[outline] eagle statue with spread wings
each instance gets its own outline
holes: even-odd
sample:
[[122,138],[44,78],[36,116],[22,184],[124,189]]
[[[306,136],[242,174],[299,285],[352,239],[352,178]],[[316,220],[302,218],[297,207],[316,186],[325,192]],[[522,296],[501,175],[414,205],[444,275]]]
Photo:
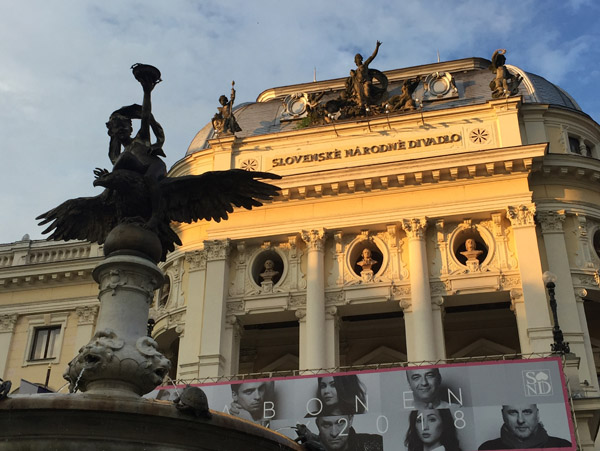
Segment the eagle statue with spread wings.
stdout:
[[[164,155],[162,148],[165,133],[151,113],[150,93],[161,79],[159,70],[143,63],[132,66],[134,76],[144,88],[144,101],[142,107],[136,104],[124,107],[114,112],[107,123],[108,133],[110,137],[109,156],[113,164],[112,171],[96,168],[94,186],[104,187],[104,192],[94,197],[82,197],[68,200],[37,217],[41,225],[50,224],[42,233],[51,233],[47,240],[67,240],[78,239],[105,244],[105,255],[131,241],[131,234],[152,234],[160,243],[154,251],[143,251],[154,261],[164,261],[168,252],[173,251],[176,245],[182,245],[179,237],[171,227],[171,221],[190,223],[201,219],[218,221],[226,220],[235,207],[252,209],[277,196],[279,188],[259,179],[281,179],[279,175],[237,169],[207,172],[203,174],[168,178],[165,164],[159,157]],[[132,138],[132,119],[141,119],[140,131]],[[150,128],[156,137],[156,143],[151,143]],[[122,244],[116,246],[110,243],[116,240]]]

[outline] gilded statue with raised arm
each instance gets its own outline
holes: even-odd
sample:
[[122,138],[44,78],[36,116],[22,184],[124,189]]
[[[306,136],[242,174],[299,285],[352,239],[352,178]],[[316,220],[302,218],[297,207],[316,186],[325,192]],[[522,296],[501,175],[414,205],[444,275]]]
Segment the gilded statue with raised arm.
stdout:
[[505,64],[506,62],[506,49],[499,49],[494,52],[491,60],[492,62],[488,69],[496,74],[495,79],[491,81],[489,85],[492,92],[492,97],[497,98],[513,96],[518,94],[518,88],[522,80],[521,75],[514,75],[508,71],[508,69]]
[[[382,43],[377,41],[375,50],[372,55],[363,62],[363,58],[361,54],[356,54],[355,59],[356,69],[350,71],[350,76],[347,82],[347,86],[351,92],[351,99],[361,106],[366,106],[378,103],[387,89],[388,81],[387,77],[381,72],[375,69],[370,69],[369,64],[374,60],[378,53],[378,50]],[[373,80],[377,80],[380,85],[378,86],[374,84]]]
[[218,107],[218,111],[214,116],[212,120],[212,124],[215,131],[219,134],[233,134],[242,130],[237,122],[233,113],[233,107],[235,96],[234,81],[232,81],[232,85],[230,99],[229,99],[224,95],[219,96],[219,102],[222,107]]

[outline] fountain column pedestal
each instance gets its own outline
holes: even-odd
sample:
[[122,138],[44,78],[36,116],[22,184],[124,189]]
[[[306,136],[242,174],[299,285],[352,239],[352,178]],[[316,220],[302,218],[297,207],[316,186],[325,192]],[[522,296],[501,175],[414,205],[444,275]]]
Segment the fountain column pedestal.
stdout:
[[141,257],[138,253],[123,251],[110,255],[93,270],[93,277],[99,284],[100,310],[96,327],[96,332],[89,343],[83,347],[71,362],[64,376],[70,383],[70,392],[78,390],[87,393],[113,396],[138,397],[149,392],[162,383],[164,377],[168,374],[171,364],[157,349],[157,343],[147,335],[147,325],[148,313],[154,291],[162,285],[164,277],[161,270],[149,259]]

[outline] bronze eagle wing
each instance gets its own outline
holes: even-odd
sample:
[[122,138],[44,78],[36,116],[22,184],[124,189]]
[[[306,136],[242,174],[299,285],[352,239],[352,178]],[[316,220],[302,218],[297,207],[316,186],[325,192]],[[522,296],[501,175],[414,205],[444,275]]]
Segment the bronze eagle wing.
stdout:
[[117,216],[114,202],[110,201],[111,194],[108,189],[99,195],[92,197],[83,197],[67,200],[56,207],[38,216],[35,220],[41,220],[39,225],[51,224],[41,233],[52,233],[47,240],[86,240],[103,244],[111,229],[117,225]]
[[279,187],[257,180],[262,179],[278,180],[282,178],[275,174],[263,172],[247,171],[239,169],[232,169],[224,171],[211,171],[203,174],[178,177],[167,177],[160,182],[162,197],[166,203],[166,214],[169,220],[180,222],[192,222],[201,219],[219,221],[228,219],[228,214],[233,212],[234,207],[242,207],[248,209],[259,206],[278,195]]

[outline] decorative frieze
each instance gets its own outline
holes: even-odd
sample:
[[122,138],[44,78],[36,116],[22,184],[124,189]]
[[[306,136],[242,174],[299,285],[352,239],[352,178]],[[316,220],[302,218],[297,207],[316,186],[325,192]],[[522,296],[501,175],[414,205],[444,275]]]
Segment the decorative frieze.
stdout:
[[592,289],[598,289],[598,283],[596,282],[596,278],[594,274],[583,274],[579,273],[572,275],[573,285],[579,287],[586,287]]
[[245,311],[244,301],[239,300],[241,301],[228,301],[226,305],[226,315],[230,316],[233,315],[237,314],[242,313]]
[[431,296],[440,296],[447,295],[452,293],[452,288],[451,284],[449,280],[442,281],[430,282],[430,290]]
[[305,307],[306,305],[306,295],[290,295],[289,299],[288,300],[288,309],[292,310],[297,309],[301,307]]
[[137,271],[118,269],[110,269],[107,276],[103,277],[99,283],[99,287],[100,295],[106,291],[111,291],[112,296],[116,296],[119,289],[124,289],[143,292],[147,298],[148,306],[153,302],[154,292],[162,282],[153,277],[148,277],[144,274]]
[[346,298],[345,291],[341,290],[339,291],[327,293],[325,295],[325,301],[326,305],[341,305],[345,303],[346,303]]
[[505,290],[515,288],[520,288],[521,286],[521,281],[520,276],[516,275],[502,275],[500,278],[500,288],[498,289]]

